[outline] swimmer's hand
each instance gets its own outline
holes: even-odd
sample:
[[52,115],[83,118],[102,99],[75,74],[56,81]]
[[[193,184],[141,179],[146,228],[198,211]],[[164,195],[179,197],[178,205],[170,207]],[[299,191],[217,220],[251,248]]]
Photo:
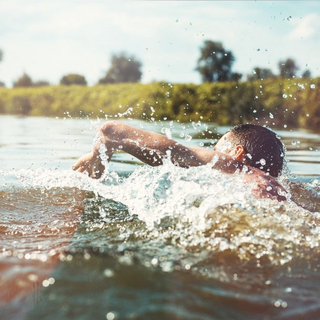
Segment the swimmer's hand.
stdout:
[[86,154],[79,158],[72,168],[74,171],[83,172],[87,172],[88,175],[93,178],[96,179],[100,178],[105,168],[102,163],[101,160],[99,153],[94,153],[93,151],[91,152]]
[[254,183],[255,187],[252,190],[252,195],[257,198],[266,198],[275,200],[280,201],[287,201],[286,195],[287,193],[285,189],[271,176],[260,170],[255,168],[251,168],[250,172],[246,173],[244,177],[246,183]]

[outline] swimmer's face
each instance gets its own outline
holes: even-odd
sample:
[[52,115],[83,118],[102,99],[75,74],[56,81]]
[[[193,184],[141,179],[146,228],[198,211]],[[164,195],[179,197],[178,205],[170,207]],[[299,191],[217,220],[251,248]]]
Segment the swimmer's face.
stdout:
[[230,136],[231,134],[232,133],[228,132],[226,134],[222,136],[215,146],[214,149],[216,151],[221,152],[227,154],[228,154],[232,151],[234,147],[230,140]]

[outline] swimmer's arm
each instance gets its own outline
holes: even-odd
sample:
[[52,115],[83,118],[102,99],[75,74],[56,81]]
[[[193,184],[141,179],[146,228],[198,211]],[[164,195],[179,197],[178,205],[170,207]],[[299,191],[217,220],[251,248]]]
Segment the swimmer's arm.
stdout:
[[[203,148],[192,148],[184,146],[171,139],[161,134],[146,131],[134,128],[118,121],[110,121],[102,125],[99,131],[97,140],[91,152],[81,157],[72,168],[80,172],[86,171],[92,178],[99,178],[104,170],[100,156],[101,146],[105,147],[104,151],[109,161],[115,151],[122,150],[134,156],[143,162],[152,166],[157,166],[163,164],[164,157],[169,157],[174,164],[181,167],[201,166],[210,163],[215,156],[219,158],[214,168],[227,173],[232,173],[236,170],[236,166],[232,167],[231,163],[235,164],[238,163],[230,157],[216,151]],[[225,157],[229,157],[229,162],[225,161]]]
[[[143,162],[152,166],[163,165],[163,159],[167,157],[177,166],[184,167],[202,166],[212,162],[214,157],[216,163],[214,168],[222,171],[226,173],[234,173],[242,163],[225,154],[209,149],[197,147],[187,147],[161,134],[146,131],[129,126],[121,122],[106,122],[100,129],[100,142],[106,146],[110,158],[115,151],[122,150],[134,156]],[[99,143],[95,148],[95,154],[100,148]]]
[[93,175],[86,169],[86,164],[90,164],[90,162],[100,168],[101,158],[100,159],[101,147],[102,145],[109,161],[115,151],[122,150],[134,156],[143,162],[152,166],[162,165],[164,157],[169,157],[174,164],[181,167],[186,167],[201,166],[213,162],[213,168],[223,172],[231,174],[243,169],[243,163],[226,154],[213,150],[197,147],[187,147],[161,134],[145,131],[140,129],[134,128],[119,121],[110,121],[103,124],[100,128],[96,142],[91,153],[87,154],[78,160],[73,169],[79,171],[88,171],[89,175]]

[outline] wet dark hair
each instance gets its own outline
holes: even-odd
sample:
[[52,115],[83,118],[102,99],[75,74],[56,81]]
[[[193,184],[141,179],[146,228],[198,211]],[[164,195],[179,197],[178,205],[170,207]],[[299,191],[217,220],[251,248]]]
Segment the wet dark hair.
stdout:
[[251,124],[246,124],[242,125],[237,125],[228,131],[231,133],[230,138],[231,142],[237,145],[242,145],[246,151],[245,164],[258,168],[270,174],[271,176],[276,177],[281,173],[284,160],[284,148],[282,143],[274,132],[265,127]]

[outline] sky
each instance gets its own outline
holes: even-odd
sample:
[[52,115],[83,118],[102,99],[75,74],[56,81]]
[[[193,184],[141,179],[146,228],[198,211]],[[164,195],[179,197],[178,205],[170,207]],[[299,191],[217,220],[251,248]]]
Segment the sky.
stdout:
[[142,83],[163,80],[174,83],[201,83],[201,77],[195,69],[200,55],[200,48],[205,40],[220,41],[227,50],[231,50],[236,59],[232,70],[247,75],[256,67],[270,68],[274,73],[278,73],[278,62],[289,57],[295,59],[300,68],[299,75],[308,68],[314,76],[320,76],[320,61],[318,57],[320,48],[320,2],[316,1],[139,1],[62,0],[30,1],[22,0],[0,0],[0,48],[4,53],[3,60],[0,64],[0,80],[11,88],[13,82],[25,72],[35,81],[46,80],[53,84],[58,84],[62,76],[69,73],[75,73],[84,75],[90,85],[94,85],[103,77],[110,66],[111,55],[123,52],[133,55],[143,63]]

